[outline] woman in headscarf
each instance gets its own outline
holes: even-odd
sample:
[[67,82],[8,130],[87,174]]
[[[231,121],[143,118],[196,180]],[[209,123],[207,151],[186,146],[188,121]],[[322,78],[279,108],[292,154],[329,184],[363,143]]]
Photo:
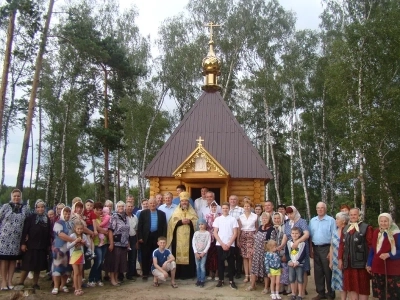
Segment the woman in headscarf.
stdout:
[[337,230],[333,234],[331,242],[330,251],[330,267],[332,270],[332,275],[331,286],[332,290],[336,291],[340,291],[341,300],[346,300],[347,294],[343,289],[343,274],[342,270],[338,268],[338,264],[339,260],[338,257],[339,247],[343,232],[343,228],[348,224],[349,218],[348,213],[344,212],[340,212],[336,214],[336,224]]
[[[120,286],[117,278],[119,273],[123,273],[127,272],[127,253],[129,245],[129,231],[130,227],[125,213],[125,204],[122,200],[116,203],[116,212],[112,216],[110,222],[108,234],[109,244],[108,250],[105,255],[104,266],[104,270],[109,273],[111,285],[116,286]],[[136,245],[131,245],[132,248]]]
[[[281,260],[282,271],[280,279],[281,289],[280,291],[285,295],[289,294],[290,287],[289,276],[289,271],[288,266],[286,261],[285,250],[286,245],[287,241],[287,237],[284,231],[284,215],[278,212],[275,212],[272,217],[273,223],[273,230],[271,233],[271,239],[275,241],[278,246],[277,250]],[[284,286],[288,286],[288,290],[284,291]]]
[[211,235],[211,242],[210,247],[208,251],[206,265],[206,270],[210,271],[210,276],[206,279],[210,280],[214,280],[218,281],[219,280],[218,273],[218,258],[216,244],[216,240],[214,236],[214,231],[213,224],[215,219],[221,215],[221,213],[217,212],[217,209],[218,205],[216,201],[213,201],[210,205],[210,213],[206,214],[205,218],[207,222],[207,228]]
[[67,249],[67,242],[72,242],[75,240],[69,236],[73,233],[72,225],[70,221],[71,209],[67,206],[62,209],[60,214],[60,218],[54,225],[53,230],[54,238],[52,246],[52,253],[53,257],[52,272],[53,277],[54,285],[52,292],[54,295],[58,294],[60,288],[62,288],[63,292],[69,292],[69,291],[66,285],[67,277],[71,274],[72,268],[69,264],[69,252]]
[[305,242],[305,247],[306,255],[303,267],[304,273],[304,279],[303,286],[304,290],[302,295],[306,295],[307,293],[306,289],[308,280],[308,276],[310,271],[310,261],[309,252],[310,254],[309,244],[308,240],[310,235],[308,226],[306,220],[302,219],[300,214],[297,209],[293,206],[288,206],[286,209],[287,216],[289,221],[285,223],[285,233],[289,241],[291,238],[291,229],[296,226],[302,230],[303,234],[300,238],[293,243],[292,248],[298,248],[298,244],[301,242]]
[[34,274],[33,279],[33,288],[39,289],[38,282],[40,271],[47,269],[47,259],[48,249],[50,248],[51,234],[52,227],[49,219],[46,214],[44,201],[39,199],[35,204],[35,213],[30,215],[25,219],[21,239],[21,250],[23,254],[22,259],[22,270],[19,285],[24,285],[24,281],[31,270]]
[[372,272],[373,298],[395,300],[400,299],[400,231],[398,227],[394,222],[390,214],[386,213],[382,213],[378,217],[379,228],[373,232],[372,245],[369,254],[367,265],[367,271],[371,274]]
[[338,265],[339,269],[343,269],[343,290],[348,292],[350,300],[351,299],[367,300],[370,293],[370,276],[366,269],[366,265],[369,251],[372,243],[373,229],[371,226],[360,220],[360,210],[357,208],[351,208],[349,214],[349,223],[343,230],[343,237],[341,240],[339,247],[339,261]]
[[189,203],[190,195],[186,192],[182,192],[179,194],[180,204],[174,211],[168,223],[167,240],[167,247],[171,246],[172,253],[174,256],[177,264],[176,271],[176,278],[187,279],[195,277],[195,260],[191,242],[192,241],[198,218],[196,213],[192,206]]
[[1,282],[1,290],[13,289],[12,281],[17,260],[21,259],[20,248],[20,244],[24,221],[28,213],[28,207],[22,203],[22,192],[15,188],[11,193],[11,201],[0,208],[0,268],[2,281]]

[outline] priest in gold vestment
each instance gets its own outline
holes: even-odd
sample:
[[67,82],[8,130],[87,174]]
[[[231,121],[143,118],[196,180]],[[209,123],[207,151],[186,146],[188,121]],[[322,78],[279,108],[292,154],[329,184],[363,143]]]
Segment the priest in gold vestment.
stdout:
[[194,209],[189,204],[190,195],[186,192],[182,192],[179,194],[180,204],[174,211],[168,223],[167,242],[167,247],[171,247],[172,254],[174,255],[177,266],[176,271],[176,278],[183,279],[187,279],[195,277],[196,273],[195,258],[192,246],[192,240],[197,224],[198,217]]

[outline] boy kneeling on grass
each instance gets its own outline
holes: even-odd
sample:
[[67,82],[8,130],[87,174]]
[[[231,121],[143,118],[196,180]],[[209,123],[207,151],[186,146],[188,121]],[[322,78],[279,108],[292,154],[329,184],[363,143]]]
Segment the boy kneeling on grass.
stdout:
[[172,273],[171,274],[171,285],[174,289],[178,287],[175,282],[175,277],[176,267],[175,258],[172,254],[169,249],[166,249],[166,245],[167,241],[166,237],[161,236],[158,239],[157,245],[160,246],[155,250],[154,250],[152,255],[153,259],[153,263],[151,269],[151,271],[154,277],[153,282],[153,286],[157,287],[159,286],[158,279],[165,281],[167,280],[169,276],[168,272]]

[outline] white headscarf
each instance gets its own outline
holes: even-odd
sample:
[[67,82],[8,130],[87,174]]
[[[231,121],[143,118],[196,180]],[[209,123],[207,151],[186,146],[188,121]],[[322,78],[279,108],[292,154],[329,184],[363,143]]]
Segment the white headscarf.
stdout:
[[294,220],[290,219],[289,220],[289,225],[292,229],[294,225],[301,217],[301,216],[296,207],[292,206],[288,206],[293,210],[294,216]]
[[390,242],[391,247],[391,254],[394,255],[396,254],[396,242],[394,239],[394,234],[396,234],[400,233],[399,227],[394,223],[392,218],[390,214],[386,213],[383,213],[378,216],[378,224],[381,217],[387,217],[389,221],[389,225],[388,229],[385,229],[379,228],[380,231],[378,235],[377,246],[377,254],[380,250],[384,239],[384,234],[386,231],[389,242]]

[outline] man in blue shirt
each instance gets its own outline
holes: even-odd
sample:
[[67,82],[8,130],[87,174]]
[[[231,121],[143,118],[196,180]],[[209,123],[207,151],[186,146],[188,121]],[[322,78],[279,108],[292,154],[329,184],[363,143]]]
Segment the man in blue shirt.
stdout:
[[172,214],[177,206],[173,203],[172,202],[173,195],[169,192],[168,192],[164,194],[164,204],[161,205],[158,209],[164,212],[166,216],[167,223],[168,223],[172,215]]
[[[318,295],[311,300],[318,300],[325,299],[332,300],[335,298],[335,294],[331,287],[332,272],[329,266],[329,255],[332,236],[336,227],[335,220],[326,214],[327,208],[325,202],[319,202],[316,207],[317,212],[317,216],[311,219],[309,224],[312,246],[310,250],[311,257],[314,258],[314,274],[316,289]],[[325,290],[325,282],[326,284],[327,294]]]

